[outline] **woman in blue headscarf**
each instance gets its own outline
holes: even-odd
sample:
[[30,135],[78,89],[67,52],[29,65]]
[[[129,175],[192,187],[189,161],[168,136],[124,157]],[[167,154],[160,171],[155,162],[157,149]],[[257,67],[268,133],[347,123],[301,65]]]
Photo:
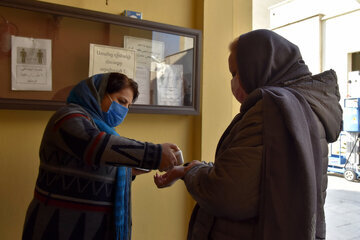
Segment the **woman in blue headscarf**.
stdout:
[[129,106],[135,101],[139,94],[136,82],[119,73],[108,73],[96,75],[82,81],[73,88],[69,95],[66,106],[58,110],[50,119],[44,133],[40,149],[40,166],[33,199],[28,208],[23,233],[23,239],[56,239],[60,240],[64,239],[115,239],[126,240],[131,239],[131,218],[130,199],[131,183],[133,176],[142,172],[135,168],[166,170],[172,168],[176,163],[176,158],[172,152],[178,150],[176,145],[167,143],[163,144],[151,144],[122,137],[113,129],[123,121],[128,111]]

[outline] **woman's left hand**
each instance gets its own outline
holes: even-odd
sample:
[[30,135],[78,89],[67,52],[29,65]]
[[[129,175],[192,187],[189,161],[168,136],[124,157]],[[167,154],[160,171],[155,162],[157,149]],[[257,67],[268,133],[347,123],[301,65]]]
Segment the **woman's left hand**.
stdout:
[[132,176],[135,176],[145,174],[150,172],[152,170],[143,170],[135,168],[132,168]]
[[155,176],[154,177],[154,181],[158,188],[162,188],[171,186],[175,182],[183,177],[185,172],[185,167],[183,166],[174,166],[173,168],[164,174],[159,176],[157,172]]

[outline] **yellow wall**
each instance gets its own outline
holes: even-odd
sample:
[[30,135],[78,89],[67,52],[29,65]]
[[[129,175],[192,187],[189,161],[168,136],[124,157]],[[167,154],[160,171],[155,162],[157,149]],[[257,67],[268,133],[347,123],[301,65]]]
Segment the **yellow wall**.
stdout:
[[24,217],[27,205],[32,197],[34,191],[34,187],[38,166],[38,150],[40,145],[41,137],[45,125],[51,114],[50,112],[32,111],[22,111],[0,110],[0,226],[0,238],[6,240],[20,239]]
[[252,5],[250,0],[227,0],[223,1],[211,0],[205,0],[204,3],[203,33],[204,37],[203,56],[202,115],[201,152],[202,160],[207,161],[213,161],[217,144],[221,135],[231,121],[234,115],[239,113],[240,105],[231,93],[231,76],[228,69],[228,58],[229,54],[228,47],[235,37],[238,37],[240,33],[250,31],[251,27],[251,11]]
[[[236,0],[238,1],[234,1],[233,14],[233,38],[237,38],[240,34],[248,32],[252,30],[252,22],[253,2],[248,0]],[[232,115],[234,116],[239,113],[240,107],[240,103],[233,96],[232,103]]]
[[169,1],[163,0],[115,0],[108,0],[108,5],[105,4],[107,0],[43,0],[41,1],[71,6],[92,10],[114,14],[119,14],[125,10],[130,10],[142,12],[143,19],[173,25],[191,28],[194,28],[194,24],[195,10],[194,5],[197,0],[173,0]]
[[[200,116],[130,114],[118,129],[119,133],[127,137],[159,143],[166,142],[174,142],[183,150],[186,162],[195,159],[201,159],[207,161],[213,161],[217,142],[232,117],[239,110],[239,105],[232,96],[230,88],[230,76],[227,65],[228,45],[234,37],[241,32],[248,31],[251,25],[251,0],[151,0],[124,0],[120,1],[108,0],[109,5],[105,6],[105,0],[46,0],[50,2],[116,14],[126,9],[139,11],[143,13],[143,19],[190,28],[195,28],[203,30],[202,99],[202,107]],[[44,128],[47,121],[53,112],[39,111],[0,110],[0,238],[6,240],[20,239],[26,208],[32,197],[38,169],[38,150]],[[184,186],[181,182],[175,184],[172,188],[159,190],[155,188],[152,178],[153,172],[144,176],[139,176],[133,184],[133,240],[155,239],[162,240],[185,239],[189,219],[193,203]]]

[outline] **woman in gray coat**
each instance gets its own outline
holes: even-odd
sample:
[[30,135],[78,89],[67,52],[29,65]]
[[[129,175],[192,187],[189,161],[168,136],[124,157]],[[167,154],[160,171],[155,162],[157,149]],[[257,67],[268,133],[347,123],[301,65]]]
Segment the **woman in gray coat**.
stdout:
[[217,146],[214,164],[195,161],[186,166],[177,167],[163,175],[153,177],[158,187],[168,186],[182,177],[189,192],[197,202],[190,221],[188,238],[193,240],[210,239],[228,240],[233,239],[279,239],[290,240],[325,239],[325,224],[324,207],[327,183],[327,143],[335,141],[340,133],[342,113],[336,75],[334,71],[330,70],[317,75],[312,75],[303,61],[298,47],[279,35],[269,30],[256,30],[242,35],[230,45],[229,68],[232,75],[231,85],[233,94],[241,104],[240,112],[226,129]]

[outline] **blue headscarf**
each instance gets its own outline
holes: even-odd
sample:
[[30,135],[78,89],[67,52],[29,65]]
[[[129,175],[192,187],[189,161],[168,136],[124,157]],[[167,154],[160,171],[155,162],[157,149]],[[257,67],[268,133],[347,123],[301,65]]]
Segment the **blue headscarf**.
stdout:
[[[120,136],[114,129],[107,125],[104,119],[101,107],[101,101],[106,93],[106,89],[110,72],[105,74],[98,74],[82,81],[75,86],[71,91],[67,99],[67,103],[72,103],[77,104],[84,108],[92,117],[95,123],[100,130],[110,134]],[[117,171],[115,193],[114,214],[116,233],[116,239],[122,240],[129,239],[131,226],[130,221],[130,190],[131,176],[131,168],[123,167],[117,167]]]

